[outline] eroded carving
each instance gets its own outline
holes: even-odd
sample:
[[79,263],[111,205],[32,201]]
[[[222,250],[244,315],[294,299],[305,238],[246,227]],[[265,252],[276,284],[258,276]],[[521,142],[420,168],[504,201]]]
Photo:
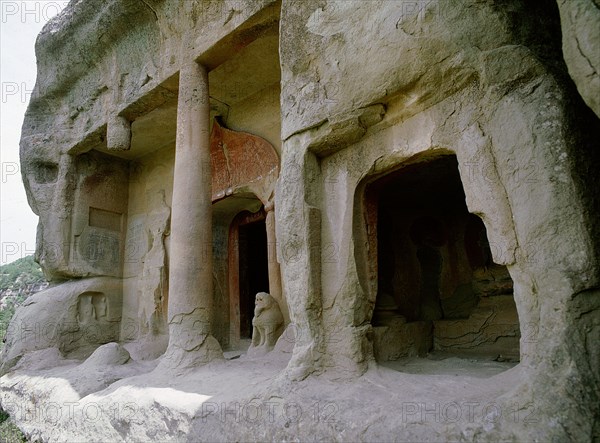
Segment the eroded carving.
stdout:
[[92,321],[96,319],[94,307],[92,303],[92,299],[91,295],[82,294],[79,298],[78,303],[77,316],[77,320],[80,325],[90,324]]
[[142,330],[147,333],[157,334],[166,332],[166,318],[168,278],[167,267],[167,255],[165,245],[165,238],[169,235],[171,211],[165,200],[165,190],[160,190],[148,196],[148,206],[155,209],[146,217],[146,229],[150,248],[143,258],[143,269],[139,278],[140,298],[141,302],[139,316]]
[[108,312],[107,300],[105,294],[93,292],[85,292],[78,296],[77,311],[77,322],[81,325],[88,325],[97,321],[106,320]]
[[252,321],[253,328],[252,339],[252,348],[259,348],[266,352],[270,351],[274,346],[282,331],[283,321],[283,316],[277,301],[269,294],[264,292],[260,292],[256,294],[255,303],[254,317]]
[[279,157],[273,146],[262,138],[249,133],[233,131],[223,127],[215,119],[210,137],[211,153],[212,185],[212,197],[213,201],[221,199],[234,193],[238,188],[248,187],[261,201],[266,202],[273,191],[275,182],[279,174]]

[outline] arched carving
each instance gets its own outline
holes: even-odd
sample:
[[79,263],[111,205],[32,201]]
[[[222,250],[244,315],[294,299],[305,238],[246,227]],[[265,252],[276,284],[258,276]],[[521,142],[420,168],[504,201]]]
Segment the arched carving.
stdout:
[[242,190],[252,192],[265,204],[269,201],[279,174],[279,157],[274,147],[268,142],[262,138],[248,133],[234,131],[223,127],[215,118],[210,138],[212,178],[212,201],[217,201]]

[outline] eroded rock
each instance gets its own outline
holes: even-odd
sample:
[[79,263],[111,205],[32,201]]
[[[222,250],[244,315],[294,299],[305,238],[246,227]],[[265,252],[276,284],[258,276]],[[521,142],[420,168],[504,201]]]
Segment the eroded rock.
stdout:
[[[600,209],[597,188],[599,121],[583,103],[568,76],[569,72],[586,102],[595,112],[597,2],[573,1],[545,2],[448,2],[223,0],[212,2],[108,2],[102,9],[90,2],[74,2],[44,30],[38,42],[39,76],[23,128],[21,147],[23,176],[30,204],[40,217],[37,258],[52,280],[71,279],[34,296],[14,317],[2,357],[2,402],[34,404],[29,396],[80,402],[80,413],[92,404],[117,413],[86,422],[85,418],[31,421],[17,416],[17,422],[32,436],[44,439],[281,440],[590,440],[597,433],[599,360],[593,344],[599,330]],[[281,408],[273,419],[243,421],[246,406]],[[418,358],[416,374],[402,368],[402,358]],[[472,421],[463,407],[483,404]],[[33,355],[60,366],[32,365]],[[262,294],[257,306],[241,294]],[[461,418],[442,416],[457,405]],[[140,399],[134,408],[121,409],[133,396]],[[69,359],[88,360],[79,367]]]
[[600,117],[600,33],[597,26],[600,21],[600,6],[596,0],[579,0],[575,1],[563,0],[557,1],[560,10],[564,59],[568,67],[570,75],[576,83],[579,92],[589,107]]
[[2,352],[2,373],[8,372],[26,354],[48,348],[57,348],[61,354],[69,358],[86,358],[100,345],[118,340],[120,326],[122,297],[121,280],[107,277],[97,277],[64,283],[34,294],[17,310],[7,332],[5,346]]

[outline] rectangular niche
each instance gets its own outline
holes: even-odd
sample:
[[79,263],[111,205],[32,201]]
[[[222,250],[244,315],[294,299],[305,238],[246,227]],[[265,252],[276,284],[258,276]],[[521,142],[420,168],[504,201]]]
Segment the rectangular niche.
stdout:
[[122,228],[122,214],[97,208],[91,207],[89,209],[89,226],[92,227],[100,228],[118,232],[120,232]]

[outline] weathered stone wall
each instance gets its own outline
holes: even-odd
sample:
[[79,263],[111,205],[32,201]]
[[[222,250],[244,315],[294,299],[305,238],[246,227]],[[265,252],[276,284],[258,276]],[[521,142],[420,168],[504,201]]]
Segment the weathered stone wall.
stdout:
[[[149,344],[160,340],[157,336],[166,334],[166,314],[168,291],[168,258],[170,226],[170,212],[172,195],[174,153],[173,147],[167,147],[136,160],[130,164],[129,197],[131,203],[129,208],[126,245],[124,257],[123,286],[123,318],[121,330],[121,339],[125,341],[147,337]],[[155,356],[157,351],[150,352],[146,357]]]
[[[554,364],[567,361],[579,380],[596,380],[587,369],[596,364],[593,351],[574,353],[586,344],[572,330],[579,297],[592,310],[587,292],[598,285],[598,244],[592,227],[596,199],[583,183],[596,178],[588,167],[581,168],[584,156],[597,165],[597,155],[586,150],[599,125],[577,98],[558,56],[557,42],[549,34],[558,27],[556,17],[517,1],[503,7],[492,3],[433,2],[412,13],[399,2],[371,2],[355,5],[339,2],[284,2],[281,33],[283,145],[282,173],[277,196],[280,242],[295,246],[294,260],[287,260],[282,250],[283,283],[292,307],[291,317],[302,330],[289,367],[291,375],[300,377],[333,365],[339,371],[364,372],[370,358],[369,321],[375,299],[363,267],[365,241],[359,183],[367,177],[388,172],[414,157],[456,152],[469,210],[482,218],[494,249],[494,262],[507,265],[515,284],[515,298],[522,328],[521,361],[531,372],[529,383],[538,400],[546,395],[544,380],[563,376]],[[388,109],[381,124],[365,116],[381,103]],[[327,260],[325,245],[335,245],[336,260]],[[565,417],[571,413],[561,408],[553,413]],[[288,180],[298,170],[302,171],[299,180]],[[536,37],[537,24],[548,24]]]
[[29,194],[29,202],[39,217],[36,257],[49,279],[60,279],[96,275],[120,276],[122,269],[122,261],[125,221],[127,210],[128,167],[126,163],[96,152],[74,157],[60,154],[50,146],[40,146],[23,158],[23,175]]
[[596,0],[577,0],[573,1],[563,0],[558,0],[562,29],[562,43],[564,59],[568,67],[569,73],[575,82],[578,90],[588,106],[600,117],[600,52],[598,48],[600,44],[600,32],[598,32],[598,23],[600,19],[600,3]]
[[[85,1],[73,2],[59,18],[46,25],[37,42],[38,72],[36,84],[23,128],[21,155],[23,162],[23,177],[30,204],[41,219],[40,237],[37,246],[40,259],[53,253],[44,249],[71,243],[63,225],[72,217],[74,198],[70,190],[74,172],[74,156],[92,149],[106,150],[107,129],[118,115],[129,122],[145,117],[155,109],[166,106],[177,97],[177,73],[183,61],[203,55],[207,64],[217,66],[227,59],[227,52],[251,43],[256,36],[270,32],[277,20],[279,10],[269,7],[272,1],[256,1],[164,2],[110,1],[101,7]],[[66,251],[44,266],[50,277],[66,278],[83,274],[69,269],[70,256]],[[247,34],[245,41],[232,42],[224,38],[235,29]],[[263,130],[274,141],[279,138],[274,123],[268,123]],[[135,132],[132,148],[143,152],[148,146],[135,147]],[[101,39],[95,36],[94,29],[104,29]],[[59,206],[64,214],[58,217],[52,211]],[[215,54],[215,46],[221,47],[221,53]],[[165,118],[164,114],[154,118]]]
[[118,277],[122,276],[126,218],[127,220],[129,168],[126,162],[95,152],[90,152],[77,157],[75,163],[75,183],[70,236],[67,242],[69,262],[67,276],[85,276],[106,275]]
[[[277,151],[281,151],[280,75],[279,58],[279,38],[277,25],[273,23],[266,34],[252,43],[209,73],[210,92],[212,97],[216,97],[221,103],[215,102],[215,113],[221,116],[223,122],[229,129],[248,132],[263,138],[275,147]],[[224,103],[229,104],[225,108]]]
[[1,356],[0,372],[4,374],[16,366],[24,355],[49,348],[56,348],[63,355],[73,358],[86,358],[101,344],[117,341],[120,334],[119,327],[121,318],[122,298],[120,279],[107,277],[98,277],[68,282],[32,295],[16,313],[7,332],[6,343]]
[[[135,341],[128,348],[134,360],[159,357],[167,345],[166,305],[169,245],[177,107],[180,69],[197,60],[209,71],[211,113],[220,115],[229,128],[251,132],[270,141],[282,158],[275,197],[277,256],[291,325],[278,346],[295,336],[292,358],[280,375],[275,395],[265,389],[264,398],[282,395],[295,382],[318,383],[320,374],[358,386],[374,363],[373,344],[387,338],[373,332],[372,318],[378,289],[372,266],[364,194],[368,183],[404,166],[455,154],[468,210],[484,222],[495,263],[506,266],[512,279],[521,337],[517,384],[497,384],[489,391],[509,404],[535,404],[543,413],[533,427],[522,421],[505,426],[467,423],[437,435],[477,438],[484,429],[494,439],[586,439],[598,431],[599,337],[600,199],[597,186],[599,123],[578,95],[562,58],[558,9],[554,1],[468,2],[453,0],[444,2],[284,0],[279,4],[267,0],[198,2],[148,1],[72,2],[60,18],[46,27],[38,42],[39,76],[24,125],[21,146],[24,181],[32,208],[39,215],[38,258],[49,276],[58,279],[86,277],[41,293],[17,314],[18,321],[27,325],[54,315],[76,325],[39,345],[10,332],[1,370],[10,370],[24,354],[50,346],[85,357],[105,339],[82,343],[64,338],[94,320],[116,324],[120,321],[121,281],[89,276],[123,276],[123,318],[119,335],[106,340]],[[231,220],[243,209],[258,210],[260,203],[229,199],[213,205],[212,229],[213,293],[199,309],[212,312],[213,331],[184,329],[185,354],[213,333],[225,347],[231,340],[227,257]],[[581,40],[596,12],[582,13],[590,2],[560,2],[565,60],[581,94],[593,110],[596,86],[593,35],[579,54],[592,63],[582,68],[572,43]],[[115,152],[107,139],[131,123],[131,149]],[[493,311],[508,300],[491,297],[479,307]],[[196,307],[177,305],[179,319],[189,319]],[[428,338],[440,349],[451,345],[448,335]],[[98,233],[110,233],[110,242],[93,242]],[[221,355],[215,340],[205,358]],[[68,306],[62,318],[56,314],[57,301]],[[411,384],[411,392],[423,392],[421,382]],[[110,310],[101,295],[110,290]],[[66,245],[52,256],[52,245]],[[175,294],[192,301],[194,294]],[[199,262],[207,251],[195,251]],[[212,423],[214,432],[226,425]]]
[[[109,1],[100,7],[92,2],[81,1],[73,2],[60,17],[45,27],[37,42],[38,76],[31,102],[30,122],[36,121],[35,128],[26,123],[24,150],[36,143],[35,139],[28,139],[35,134],[46,134],[50,143],[64,151],[72,149],[83,141],[98,142],[92,135],[101,133],[110,113],[120,113],[132,121],[175,95],[177,91],[164,82],[178,72],[183,61],[205,53],[218,42],[272,2],[267,0],[228,1],[168,2]],[[95,29],[104,29],[100,39],[96,37]],[[266,13],[275,17],[275,11],[266,9]]]

